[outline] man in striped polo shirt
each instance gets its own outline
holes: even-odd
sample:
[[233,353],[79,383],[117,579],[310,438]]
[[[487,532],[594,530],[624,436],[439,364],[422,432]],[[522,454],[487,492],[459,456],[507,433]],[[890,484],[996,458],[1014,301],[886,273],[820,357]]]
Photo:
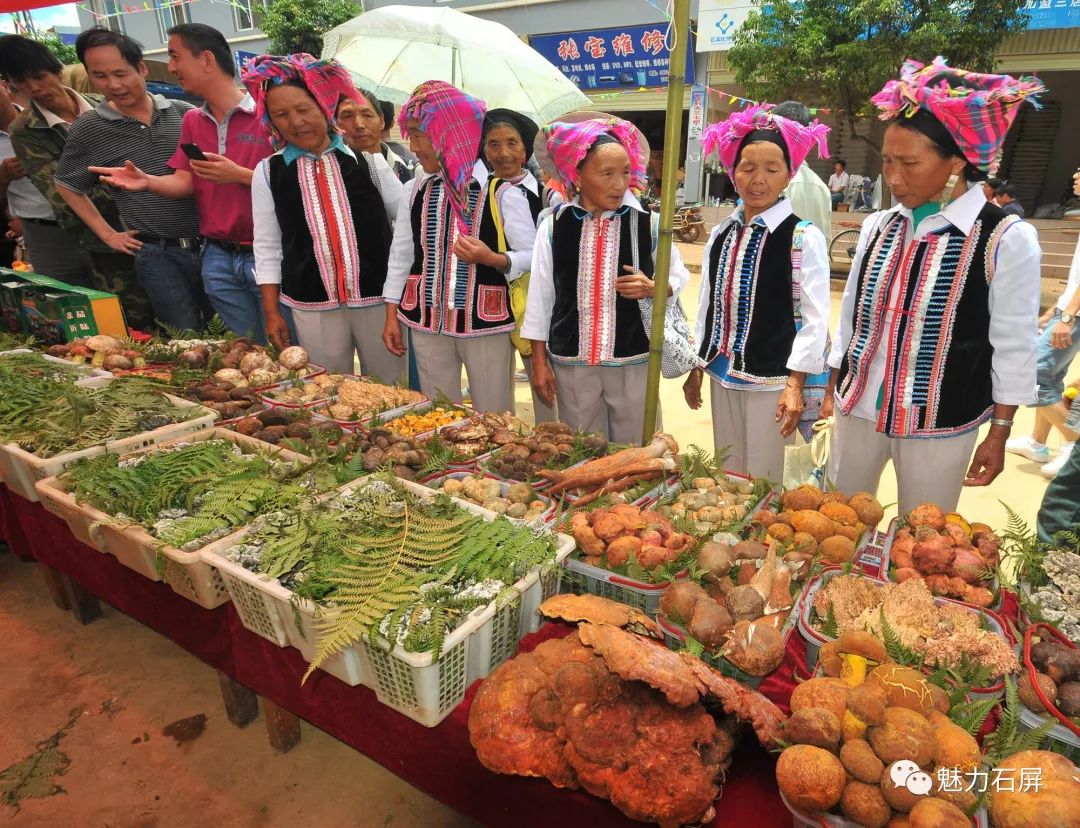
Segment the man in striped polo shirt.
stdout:
[[69,127],[68,140],[55,173],[59,193],[78,215],[110,248],[134,256],[137,277],[150,299],[157,322],[178,330],[204,330],[207,305],[200,272],[201,243],[197,210],[192,199],[171,199],[149,192],[114,191],[114,199],[127,230],[116,231],[104,221],[87,194],[99,180],[92,168],[134,165],[152,175],[164,175],[172,172],[168,165],[179,144],[183,117],[192,105],[148,93],[141,46],[130,37],[102,28],[91,28],[78,36],[76,50],[95,88],[108,100],[80,117]]

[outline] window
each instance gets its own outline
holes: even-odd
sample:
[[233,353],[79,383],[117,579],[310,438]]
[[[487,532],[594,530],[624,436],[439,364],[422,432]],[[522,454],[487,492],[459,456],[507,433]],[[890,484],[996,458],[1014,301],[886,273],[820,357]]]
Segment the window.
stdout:
[[176,5],[158,6],[156,10],[160,37],[163,44],[168,42],[168,30],[176,25],[191,22],[189,7],[186,1]]
[[123,6],[120,0],[93,0],[91,11],[95,20],[95,24],[105,27],[114,32],[123,33],[124,29],[122,17]]
[[250,30],[254,28],[253,4],[253,0],[234,0],[232,4],[235,29],[238,32]]

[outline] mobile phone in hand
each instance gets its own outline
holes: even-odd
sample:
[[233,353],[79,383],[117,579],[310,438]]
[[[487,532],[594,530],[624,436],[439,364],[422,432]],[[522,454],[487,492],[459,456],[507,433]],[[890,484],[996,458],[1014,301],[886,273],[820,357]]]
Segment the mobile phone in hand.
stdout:
[[208,160],[197,144],[193,143],[183,143],[179,146],[189,160],[205,161]]

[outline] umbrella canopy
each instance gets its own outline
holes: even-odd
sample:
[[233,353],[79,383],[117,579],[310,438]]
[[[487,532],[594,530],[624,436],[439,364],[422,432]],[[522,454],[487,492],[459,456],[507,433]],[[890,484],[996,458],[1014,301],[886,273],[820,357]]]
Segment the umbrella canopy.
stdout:
[[323,57],[337,59],[352,72],[357,85],[369,89],[377,96],[402,105],[418,84],[429,79],[446,81],[485,101],[489,108],[510,108],[543,123],[589,104],[587,97],[544,58],[503,25],[444,8],[440,9],[395,5],[369,11],[325,33]]

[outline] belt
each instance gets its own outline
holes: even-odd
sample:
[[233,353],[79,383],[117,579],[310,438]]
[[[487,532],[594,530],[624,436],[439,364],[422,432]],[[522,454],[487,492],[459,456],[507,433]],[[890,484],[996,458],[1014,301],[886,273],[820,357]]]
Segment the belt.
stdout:
[[191,250],[198,250],[201,245],[201,239],[197,237],[189,238],[168,238],[160,237],[144,233],[140,231],[137,236],[137,240],[147,243],[178,247]]
[[251,253],[253,250],[253,242],[240,242],[227,240],[223,240],[209,237],[204,237],[204,242],[210,244],[217,246],[229,252],[237,254]]
[[21,218],[21,222],[53,227],[59,227],[60,225],[58,221],[54,219],[30,218]]

